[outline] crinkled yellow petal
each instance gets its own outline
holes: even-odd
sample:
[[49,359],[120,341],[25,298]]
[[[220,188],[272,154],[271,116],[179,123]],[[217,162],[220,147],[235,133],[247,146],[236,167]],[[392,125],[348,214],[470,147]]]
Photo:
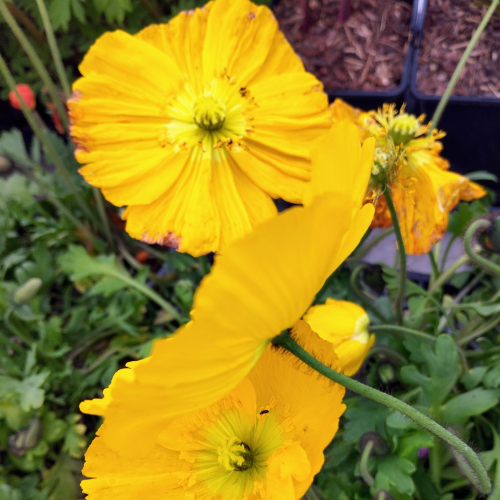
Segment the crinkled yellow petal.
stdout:
[[[433,151],[423,149],[409,153],[408,158],[408,166],[404,168],[406,177],[400,185],[391,185],[391,192],[398,217],[406,252],[412,256],[429,252],[434,244],[441,240],[448,225],[449,212],[462,200],[469,201],[482,197],[486,194],[483,188],[460,175],[446,170],[447,162],[443,165],[442,159]],[[388,227],[392,224],[387,206],[384,199],[380,197],[377,204],[377,212],[372,227]]]
[[[295,499],[301,498],[310,486],[314,477],[320,470],[324,462],[323,451],[333,438],[338,429],[339,419],[346,407],[342,404],[345,388],[320,375],[287,351],[269,346],[249,376],[256,390],[257,400],[257,408],[271,408],[276,417],[284,422],[285,439],[300,443],[309,463],[308,472],[300,477],[294,477]],[[293,337],[303,348],[329,367],[339,370],[339,361],[330,343],[321,339],[306,322],[299,320],[294,326],[292,332]]]
[[358,114],[357,110],[348,104],[340,98],[336,98],[332,104],[330,105],[330,109],[333,123],[338,123],[344,120],[346,120],[353,124],[357,122]]
[[269,341],[283,330],[292,326],[305,311],[332,270],[332,263],[340,264],[337,254],[353,251],[356,241],[351,249],[339,248],[345,234],[354,231],[362,233],[352,216],[352,203],[349,197],[322,195],[307,208],[294,208],[262,224],[252,233],[228,248],[226,253],[217,257],[213,270],[203,281],[194,297],[193,322],[169,339],[157,341],[147,364],[133,367],[134,375],[132,382],[119,375],[106,394],[108,400],[103,431],[107,445],[126,454],[145,453],[151,448],[160,432],[175,417],[211,405],[233,388],[245,377],[261,355]]

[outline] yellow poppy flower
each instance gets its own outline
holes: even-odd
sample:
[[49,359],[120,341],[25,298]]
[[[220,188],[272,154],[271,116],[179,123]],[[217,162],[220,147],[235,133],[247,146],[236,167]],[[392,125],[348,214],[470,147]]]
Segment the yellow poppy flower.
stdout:
[[[374,208],[370,205],[362,206],[372,162],[374,139],[367,139],[361,149],[358,129],[352,124],[344,122],[333,127],[318,143],[313,158],[313,177],[306,207],[295,207],[260,225],[251,233],[231,245],[224,254],[217,257],[211,273],[202,282],[195,295],[191,321],[170,338],[156,341],[150,357],[142,361],[129,363],[127,368],[117,372],[102,399],[83,402],[80,407],[83,412],[104,416],[104,423],[99,432],[109,448],[127,456],[144,455],[150,451],[162,431],[176,418],[189,412],[206,408],[222,398],[246,377],[274,337],[295,324],[305,312],[327,278],[355,248],[372,220]],[[314,158],[325,158],[329,160],[314,164]],[[338,173],[338,179],[331,175],[332,169]],[[337,136],[343,140],[337,149]]]
[[[181,416],[163,429],[150,452],[141,457],[124,457],[111,450],[105,443],[105,430],[93,442],[87,452],[83,475],[93,479],[84,480],[81,487],[89,500],[135,500],[143,497],[152,500],[195,498],[200,500],[217,498],[221,500],[261,499],[294,500],[301,498],[309,487],[324,461],[323,451],[337,431],[339,419],[345,408],[342,402],[344,388],[319,375],[286,351],[268,346],[251,372],[238,386],[209,407]],[[304,348],[317,354],[323,363],[338,370],[337,360],[328,342],[322,340],[303,322],[299,321],[291,334]]]
[[274,216],[277,210],[271,198],[280,198],[301,204],[305,185],[310,178],[309,148],[317,137],[327,131],[331,124],[327,98],[319,81],[307,72],[280,31],[271,11],[266,6],[257,6],[247,0],[217,0],[200,9],[181,13],[167,24],[153,25],[133,36],[121,31],[103,34],[89,50],[79,68],[83,76],[73,86],[74,94],[68,102],[76,159],[86,165],[79,170],[89,183],[100,188],[107,200],[118,206],[125,206],[126,231],[133,237],[147,242],[167,245],[196,256],[222,250],[260,223]]
[[406,252],[413,255],[422,254],[430,251],[433,245],[442,239],[448,225],[449,212],[462,200],[469,201],[480,198],[486,194],[484,189],[464,176],[449,171],[449,162],[440,156],[442,145],[439,141],[445,133],[435,130],[427,137],[431,124],[423,125],[424,116],[418,117],[405,113],[403,108],[398,115],[394,105],[384,105],[382,110],[363,113],[352,108],[338,98],[331,106],[332,115],[334,122],[341,117],[357,124],[362,131],[362,137],[372,136],[376,138],[375,160],[371,184],[373,190],[369,198],[376,198],[375,217],[371,227],[387,228],[393,224],[384,196],[378,196],[377,188],[387,183],[390,188],[402,234]]
[[348,376],[354,375],[359,369],[375,340],[375,336],[369,333],[369,318],[365,310],[357,304],[351,302],[332,299],[328,298],[325,304],[313,306],[305,314],[304,319],[319,336],[330,343],[339,359],[339,363],[342,373]]

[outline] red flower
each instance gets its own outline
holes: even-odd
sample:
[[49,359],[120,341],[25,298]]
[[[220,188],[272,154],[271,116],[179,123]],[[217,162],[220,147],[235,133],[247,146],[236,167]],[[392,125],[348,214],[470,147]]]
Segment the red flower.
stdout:
[[[28,108],[32,111],[36,106],[36,101],[34,93],[29,85],[25,84],[17,84],[16,87],[17,91]],[[9,99],[11,106],[16,109],[21,110],[21,104],[18,97],[14,91],[9,91]]]

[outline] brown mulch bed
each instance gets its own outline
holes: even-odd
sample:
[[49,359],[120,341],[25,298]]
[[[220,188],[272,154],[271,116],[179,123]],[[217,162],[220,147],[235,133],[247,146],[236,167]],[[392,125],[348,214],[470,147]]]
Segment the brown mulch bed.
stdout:
[[[471,37],[487,10],[487,5],[472,4],[470,0],[429,0],[417,77],[417,89],[425,94],[438,95],[443,94],[451,76],[465,49]],[[454,95],[468,96],[473,95],[487,95],[500,97],[500,18],[499,14],[494,14],[472,53],[454,90]]]
[[275,10],[276,17],[284,34],[303,61],[307,70],[315,74],[323,83],[326,90],[369,90],[384,91],[397,88],[402,77],[405,55],[407,51],[411,13],[411,6],[403,1],[395,0],[352,0],[352,15],[342,24],[337,21],[340,0],[309,0],[310,21],[307,33],[302,32],[303,14],[299,0],[280,0]]

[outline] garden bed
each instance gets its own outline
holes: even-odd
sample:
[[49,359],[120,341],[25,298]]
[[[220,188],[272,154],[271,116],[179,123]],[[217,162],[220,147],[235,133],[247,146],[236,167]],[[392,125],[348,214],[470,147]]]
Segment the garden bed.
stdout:
[[[488,6],[472,3],[468,0],[430,0],[427,9],[417,73],[417,89],[424,94],[433,95],[442,95],[472,35],[486,12]],[[472,53],[454,90],[454,95],[467,96],[487,96],[500,97],[500,15],[494,14]]]
[[281,0],[275,8],[275,14],[285,35],[304,63],[307,69],[316,75],[323,83],[327,91],[343,90],[386,91],[396,89],[402,79],[410,29],[411,5],[402,1],[378,2],[374,0],[361,0],[353,2],[351,15],[345,23],[339,23],[338,18],[340,2],[336,0],[310,0],[309,5],[309,20],[304,23],[304,13],[299,2],[295,0]]

